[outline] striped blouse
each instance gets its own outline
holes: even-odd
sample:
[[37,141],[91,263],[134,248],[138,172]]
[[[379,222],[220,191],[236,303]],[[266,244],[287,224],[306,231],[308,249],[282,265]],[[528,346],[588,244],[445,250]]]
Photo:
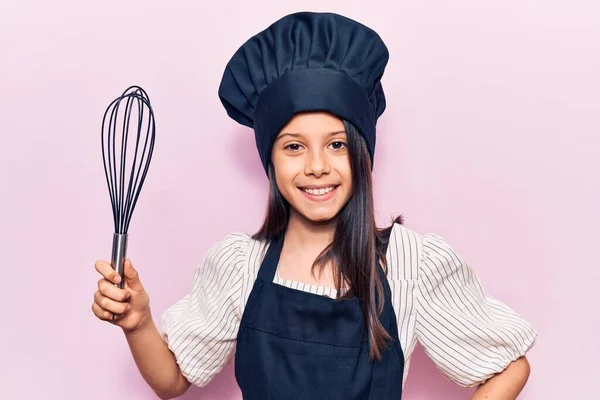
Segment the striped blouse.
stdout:
[[[481,283],[467,263],[463,261],[442,237],[432,234],[419,234],[399,224],[394,224],[387,251],[388,279],[392,293],[392,303],[396,314],[400,340],[405,359],[403,386],[409,369],[411,355],[418,341],[443,375],[461,386],[468,387],[478,385],[506,368],[509,363],[524,355],[532,347],[537,334],[534,328],[511,308],[486,294]],[[228,235],[210,249],[194,272],[190,292],[166,310],[160,318],[160,331],[169,348],[174,354],[184,376],[195,386],[204,386],[226,365],[233,359],[238,328],[247,299],[268,246],[268,242],[258,241],[243,233],[233,233]],[[273,282],[292,288],[335,298],[336,290],[327,287],[304,284],[283,279],[277,273]]]

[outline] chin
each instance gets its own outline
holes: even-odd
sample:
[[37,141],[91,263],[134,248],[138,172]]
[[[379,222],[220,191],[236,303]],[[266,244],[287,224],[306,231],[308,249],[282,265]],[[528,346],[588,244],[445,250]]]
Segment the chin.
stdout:
[[338,213],[327,213],[329,214],[308,215],[304,214],[303,216],[310,221],[316,223],[326,223],[330,222],[336,218],[337,214]]
[[340,210],[336,209],[324,210],[309,210],[301,208],[295,208],[296,212],[303,218],[311,222],[321,224],[328,223],[335,219],[338,215]]

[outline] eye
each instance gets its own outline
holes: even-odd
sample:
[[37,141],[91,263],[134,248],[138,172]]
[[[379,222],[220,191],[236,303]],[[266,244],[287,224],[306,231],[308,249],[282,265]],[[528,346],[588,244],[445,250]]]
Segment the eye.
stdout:
[[296,143],[292,143],[284,147],[285,150],[289,150],[293,152],[299,151],[301,147],[301,145]]
[[340,150],[347,147],[347,145],[345,142],[341,141],[335,141],[330,144],[330,146],[332,146],[334,150]]

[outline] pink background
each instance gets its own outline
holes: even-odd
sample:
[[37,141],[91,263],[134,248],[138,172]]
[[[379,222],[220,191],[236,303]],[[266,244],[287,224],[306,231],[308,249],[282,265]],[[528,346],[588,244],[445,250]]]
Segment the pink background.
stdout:
[[[520,399],[568,399],[597,397],[600,315],[598,307],[600,220],[600,187],[598,178],[600,149],[600,3],[596,0],[546,0],[483,2],[476,0],[374,1],[159,1],[62,1],[4,1],[0,14],[0,172],[1,176],[0,243],[2,256],[0,397],[6,399],[155,399],[136,369],[120,329],[95,319],[90,309],[98,277],[93,262],[110,257],[113,228],[101,156],[100,122],[107,104],[131,83],[146,88],[156,111],[158,133],[153,161],[130,228],[129,253],[150,295],[155,320],[187,291],[194,269],[208,248],[230,231],[254,232],[262,218],[267,186],[250,131],[229,120],[218,99],[217,88],[225,63],[243,41],[286,13],[301,10],[332,11],[348,15],[378,30],[392,53],[383,82],[389,106],[380,121],[375,169],[377,216],[382,224],[393,214],[404,213],[407,226],[419,232],[433,232],[445,237],[474,268],[487,292],[517,309],[540,333],[530,356],[532,375]],[[446,381],[420,349],[416,350],[406,386],[405,399],[467,399],[470,392]],[[192,388],[183,398],[241,399],[230,365],[204,389]]]

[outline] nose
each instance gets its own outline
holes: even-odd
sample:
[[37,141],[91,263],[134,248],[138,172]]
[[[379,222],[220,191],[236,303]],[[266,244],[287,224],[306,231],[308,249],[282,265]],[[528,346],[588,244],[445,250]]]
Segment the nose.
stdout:
[[324,174],[328,174],[330,171],[330,166],[325,152],[318,150],[307,151],[307,156],[305,166],[305,175],[313,175],[317,178]]

